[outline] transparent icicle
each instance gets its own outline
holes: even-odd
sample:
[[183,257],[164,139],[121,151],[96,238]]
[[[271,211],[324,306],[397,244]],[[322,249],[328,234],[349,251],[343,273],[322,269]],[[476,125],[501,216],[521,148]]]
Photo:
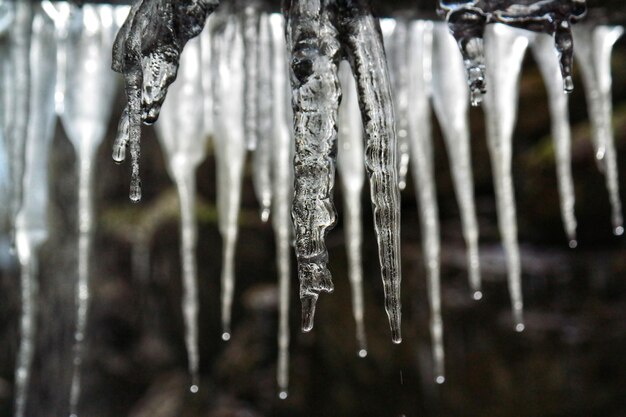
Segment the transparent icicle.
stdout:
[[363,281],[362,248],[362,226],[361,199],[364,182],[365,170],[363,159],[363,130],[355,81],[348,64],[344,62],[340,67],[339,75],[342,89],[342,101],[339,109],[338,156],[338,162],[344,205],[345,238],[347,249],[350,281],[352,293],[352,304],[353,314],[356,326],[356,337],[358,345],[358,355],[364,358],[367,354],[367,343],[364,320]]
[[205,133],[201,71],[201,50],[200,39],[196,38],[189,41],[181,56],[180,66],[176,83],[170,87],[168,102],[164,103],[159,121],[156,125],[159,140],[166,156],[168,171],[175,182],[179,194],[181,219],[181,239],[180,250],[183,280],[183,289],[182,306],[185,325],[185,337],[188,359],[188,366],[192,381],[190,390],[194,393],[198,391],[199,350],[198,345],[198,319],[199,303],[198,299],[196,250],[197,232],[195,204],[195,176],[197,168],[206,157],[207,139]]
[[[276,149],[272,143],[273,128],[272,111],[272,79],[275,75],[269,70],[258,71],[257,80],[258,93],[253,96],[258,102],[256,107],[257,113],[255,144],[256,149],[253,155],[253,186],[260,205],[261,218],[264,222],[269,219],[272,197],[272,156]],[[258,58],[257,65],[261,68],[271,68],[272,62],[272,41],[269,24],[269,15],[263,13],[259,19],[258,44]]]
[[[80,369],[83,357],[85,335],[90,298],[89,278],[94,228],[93,181],[96,153],[106,134],[117,84],[117,77],[110,69],[110,52],[117,29],[114,19],[114,7],[107,5],[86,5],[73,10],[67,23],[67,32],[60,34],[66,47],[56,59],[64,64],[60,69],[66,72],[58,77],[65,90],[56,90],[56,106],[63,109],[61,120],[76,153],[78,182],[78,274],[75,292],[75,300],[77,312],[73,352],[73,374],[70,395],[70,413],[76,416],[81,389]],[[57,28],[64,24],[57,21]],[[63,99],[59,104],[59,93]]]
[[243,125],[244,75],[244,51],[241,27],[235,16],[224,16],[224,25],[212,34],[213,47],[212,51],[215,135],[214,140],[217,169],[217,185],[219,226],[223,241],[222,284],[221,296],[223,333],[222,338],[226,341],[230,339],[231,315],[235,279],[234,262],[235,250],[238,232],[238,219],[241,194],[241,188],[246,150]]
[[466,82],[462,58],[453,37],[449,33],[444,23],[435,23],[433,33],[432,101],[435,113],[439,121],[449,158],[453,182],[457,200],[459,205],[464,238],[467,248],[467,264],[470,286],[474,299],[478,300],[482,298],[478,243],[478,226],[474,199],[470,144],[470,130],[468,116],[468,107],[469,89]]
[[186,43],[201,32],[208,17],[219,4],[219,0],[179,0],[175,2],[168,1],[138,0],[133,5],[125,22],[122,26],[114,43],[112,70],[124,74],[128,104],[120,122],[117,137],[113,147],[113,157],[116,162],[121,162],[125,156],[124,146],[130,146],[131,166],[130,200],[137,202],[141,200],[141,185],[139,171],[141,123],[151,124],[157,120],[169,86],[176,78],[180,55]]
[[295,184],[292,214],[295,231],[296,251],[302,308],[302,331],[312,330],[316,303],[320,292],[332,292],[334,288],[328,268],[328,253],[324,242],[326,234],[335,224],[336,214],[332,198],[335,173],[335,160],[337,131],[336,124],[340,93],[337,71],[340,46],[330,12],[320,1],[292,0],[288,13],[287,36],[291,67],[292,102],[294,114],[295,155],[294,162]]
[[547,90],[551,120],[551,128],[555,154],[558,186],[560,198],[561,214],[566,234],[569,240],[569,245],[572,249],[577,246],[576,233],[577,223],[574,210],[575,200],[574,187],[571,169],[571,131],[569,122],[568,97],[560,87],[561,75],[557,56],[554,50],[552,38],[544,34],[538,34],[532,38],[531,49],[543,78]]
[[259,79],[261,75],[259,68],[267,68],[259,65],[259,60],[262,59],[259,49],[259,12],[257,8],[258,4],[254,1],[248,1],[241,12],[241,21],[243,32],[243,36],[245,53],[244,68],[245,72],[244,83],[244,124],[246,145],[249,150],[253,150],[257,147],[258,124],[259,118],[257,115],[258,109]]
[[512,138],[517,115],[520,73],[522,61],[529,42],[527,37],[522,31],[500,24],[488,25],[485,34],[485,53],[488,81],[490,86],[485,97],[485,108],[488,148],[490,154],[496,199],[499,228],[507,260],[508,284],[513,310],[513,316],[517,331],[523,331],[523,304],[521,280],[521,262],[518,242],[514,188],[511,169],[512,159]]
[[400,197],[397,173],[397,148],[390,83],[378,20],[374,18],[368,4],[365,0],[344,1],[338,6],[341,15],[339,28],[344,47],[353,71],[359,92],[359,103],[364,123],[365,141],[365,164],[370,180],[370,196],[372,200],[375,229],[378,243],[382,277],[385,296],[385,306],[389,319],[393,343],[401,343],[401,311],[400,288],[401,277],[400,256]]
[[0,194],[9,197],[0,200],[0,229],[5,233],[9,231],[12,226],[13,217],[11,212],[12,208],[11,193],[12,193],[11,178],[11,171],[9,163],[10,157],[9,153],[11,149],[10,136],[8,126],[13,119],[14,109],[13,103],[12,82],[13,76],[12,69],[10,32],[15,19],[15,4],[6,2],[0,5]]
[[591,136],[595,147],[598,164],[605,176],[612,210],[612,219],[613,231],[616,236],[624,234],[622,207],[619,191],[619,180],[617,162],[612,123],[612,104],[611,89],[612,85],[611,68],[611,56],[613,44],[622,36],[624,30],[623,26],[593,26],[589,24],[585,24],[575,27],[574,34],[577,61],[580,67],[588,105],[588,111],[592,128]]
[[[24,148],[24,168],[22,200],[16,217],[15,230],[15,239],[17,255],[21,269],[21,290],[22,312],[20,320],[20,343],[17,358],[15,378],[15,417],[21,417],[25,415],[31,367],[35,349],[38,294],[37,269],[37,260],[39,248],[48,238],[47,212],[48,204],[48,156],[55,125],[55,111],[54,96],[56,73],[56,48],[54,40],[54,25],[37,7],[32,23],[32,35],[30,51],[30,80],[23,83],[29,86],[29,110],[25,117],[27,124]],[[27,21],[20,23],[27,24],[30,32],[31,24]]]
[[211,76],[212,66],[212,40],[211,40],[215,18],[216,17],[209,17],[204,29],[200,35],[201,49],[201,63],[202,79],[203,101],[205,136],[209,136],[212,137],[214,133],[213,110],[212,74]]
[[31,33],[33,18],[33,3],[28,0],[17,0],[13,6],[14,14],[14,20],[10,30],[10,49],[11,53],[9,62],[10,66],[11,80],[7,85],[9,89],[8,95],[11,101],[8,107],[10,113],[7,118],[7,136],[9,145],[11,185],[11,224],[15,224],[17,213],[22,202],[25,149],[29,121],[28,117],[30,106],[30,61]]
[[292,225],[290,212],[293,195],[293,164],[294,144],[291,129],[292,117],[291,117],[289,84],[287,76],[288,67],[286,53],[284,22],[282,15],[276,14],[269,15],[263,14],[261,18],[261,34],[265,30],[264,26],[269,22],[271,44],[269,52],[272,59],[268,66],[262,67],[271,69],[271,94],[272,99],[271,114],[271,129],[269,137],[261,139],[271,143],[272,148],[273,184],[274,192],[272,196],[273,200],[272,224],[276,238],[279,281],[279,317],[277,381],[280,399],[284,399],[288,396],[289,380],[289,343],[290,339],[289,318],[290,285],[291,277],[291,253]]
[[586,15],[586,0],[574,0],[565,2],[561,0],[549,0],[522,2],[513,0],[494,1],[490,0],[455,0],[454,1],[440,0],[439,4],[452,33],[456,39],[464,58],[472,105],[478,105],[482,100],[482,96],[485,92],[485,80],[484,45],[483,36],[487,23],[499,22],[510,26],[553,35],[554,45],[558,54],[564,91],[570,93],[573,89],[572,72],[573,58],[572,25]]
[[408,171],[410,151],[409,149],[408,124],[411,116],[409,110],[409,97],[407,88],[408,80],[408,45],[407,41],[408,25],[407,21],[400,19],[385,19],[381,24],[389,71],[393,94],[396,123],[398,154],[398,185],[402,191],[406,186],[406,178]]
[[435,381],[442,384],[445,380],[444,371],[443,326],[441,307],[440,272],[440,244],[438,211],[434,167],[429,96],[432,72],[432,54],[433,24],[429,21],[413,21],[409,29],[409,45],[411,53],[408,59],[409,75],[408,87],[410,100],[409,107],[415,112],[409,120],[409,136],[415,191],[418,198],[424,262],[426,268],[430,309],[430,329],[432,341],[434,371]]

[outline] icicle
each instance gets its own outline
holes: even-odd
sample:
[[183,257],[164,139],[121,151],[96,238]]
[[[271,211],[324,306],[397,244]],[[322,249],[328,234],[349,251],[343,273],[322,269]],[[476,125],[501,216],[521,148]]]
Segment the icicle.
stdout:
[[11,102],[8,106],[9,113],[7,117],[7,137],[9,141],[9,146],[11,183],[11,224],[15,225],[16,217],[21,204],[23,191],[24,160],[25,147],[28,128],[28,117],[30,105],[30,64],[29,57],[31,45],[31,31],[33,19],[33,5],[31,1],[25,0],[15,1],[14,10],[14,20],[10,30],[10,48],[11,54],[9,62],[10,66],[11,80],[6,84],[9,88],[8,95]]
[[433,50],[432,89],[433,108],[439,121],[448,153],[456,197],[459,205],[464,237],[467,248],[467,261],[470,285],[474,299],[478,300],[482,298],[478,244],[478,227],[474,200],[470,145],[470,132],[468,116],[468,104],[469,90],[466,82],[462,59],[459,53],[453,37],[449,33],[444,23],[437,23],[434,27]]
[[[15,417],[23,417],[25,413],[28,387],[35,346],[38,289],[37,276],[37,255],[40,247],[48,239],[47,211],[48,199],[48,150],[54,132],[55,118],[54,94],[56,73],[56,49],[54,39],[54,28],[51,22],[38,10],[32,22],[32,42],[30,54],[30,81],[25,81],[23,85],[30,85],[29,94],[29,112],[24,116],[27,123],[24,151],[25,163],[22,200],[16,217],[15,230],[17,255],[21,266],[21,287],[22,313],[20,321],[21,338],[17,359],[15,379],[16,383]],[[29,33],[31,29],[30,21],[26,20],[19,23],[26,24]]]
[[269,219],[272,196],[272,180],[271,176],[272,156],[276,148],[272,145],[273,124],[272,115],[272,78],[276,75],[266,68],[271,68],[272,60],[271,53],[272,41],[269,24],[269,18],[267,14],[260,15],[258,41],[258,61],[256,65],[267,70],[258,72],[258,93],[254,95],[257,100],[257,117],[256,126],[258,130],[256,137],[256,149],[253,156],[253,183],[255,192],[261,208],[261,218],[264,222]]
[[552,40],[548,35],[541,35],[534,36],[530,46],[543,78],[548,95],[553,143],[554,145],[561,210],[561,214],[566,234],[569,240],[569,245],[572,249],[577,246],[576,235],[577,224],[574,211],[575,197],[573,180],[571,170],[571,134],[569,122],[568,97],[563,92],[559,85],[561,77],[557,56],[554,51]]
[[192,379],[191,392],[197,392],[198,388],[199,351],[198,346],[198,302],[196,250],[197,230],[195,208],[195,171],[206,156],[207,140],[205,133],[201,72],[201,50],[200,39],[192,39],[181,56],[180,68],[176,83],[170,89],[168,102],[163,105],[160,120],[156,125],[158,137],[166,155],[168,171],[176,184],[180,200],[181,224],[181,242],[180,246],[183,280],[183,292],[182,305],[185,324],[185,338],[187,350],[189,371]]
[[289,96],[284,21],[283,17],[278,14],[267,15],[263,14],[261,18],[261,34],[265,26],[269,22],[271,44],[270,49],[272,59],[269,65],[261,67],[271,69],[272,78],[270,83],[272,100],[271,115],[271,137],[258,138],[267,142],[271,140],[273,165],[273,203],[272,222],[276,238],[277,252],[277,260],[279,275],[279,315],[277,380],[279,391],[279,398],[284,399],[288,396],[289,376],[289,342],[290,338],[289,323],[289,311],[291,268],[291,245],[292,227],[290,211],[293,195],[293,159],[294,147],[293,138],[290,128],[292,121]]
[[440,244],[438,211],[434,168],[430,110],[428,93],[430,89],[432,70],[432,53],[433,23],[428,21],[415,21],[410,26],[408,35],[410,54],[408,59],[409,77],[408,87],[410,100],[409,106],[414,113],[409,120],[409,136],[415,191],[418,198],[422,239],[422,248],[427,274],[430,310],[430,326],[433,348],[434,375],[437,383],[442,383],[445,379],[444,372],[443,325],[441,313],[440,276]]
[[127,19],[117,35],[113,50],[113,70],[124,74],[128,105],[120,123],[119,137],[114,146],[114,159],[122,156],[119,151],[119,144],[126,143],[130,144],[131,164],[131,172],[130,199],[136,203],[141,199],[141,186],[139,172],[141,122],[148,124],[154,123],[157,119],[169,86],[176,78],[179,56],[188,40],[198,35],[204,27],[207,18],[219,4],[219,0],[182,0],[175,2],[168,0],[137,0],[131,8]]
[[488,145],[491,160],[496,198],[499,228],[507,260],[509,290],[513,309],[513,314],[517,331],[523,331],[523,306],[521,280],[521,263],[518,243],[514,189],[511,170],[512,148],[512,139],[517,113],[519,80],[523,58],[528,45],[528,38],[520,31],[501,24],[494,24],[487,27],[485,39],[485,54],[487,66],[487,74],[490,87],[485,97],[485,109]]
[[612,84],[611,69],[611,54],[613,45],[623,33],[624,29],[620,26],[593,26],[587,23],[576,28],[573,36],[577,46],[576,54],[581,70],[588,106],[592,129],[592,139],[595,145],[596,155],[600,167],[605,175],[612,211],[612,219],[614,235],[622,235],[624,231],[621,201],[619,195],[619,181],[612,123],[612,107],[611,88]]
[[213,45],[212,54],[214,98],[215,148],[216,153],[219,226],[223,241],[222,286],[222,321],[223,331],[222,338],[226,341],[230,339],[231,312],[234,289],[234,259],[238,230],[237,226],[241,193],[241,187],[246,150],[243,123],[244,72],[243,67],[244,52],[241,28],[236,18],[227,16],[222,27],[212,34]]
[[[254,150],[257,145],[258,125],[259,117],[257,116],[258,108],[259,79],[262,75],[258,68],[268,68],[259,66],[259,60],[264,58],[260,57],[259,20],[259,11],[257,10],[258,4],[254,1],[249,1],[243,8],[241,15],[241,22],[243,30],[243,37],[245,53],[244,68],[245,72],[244,83],[244,124],[247,149]],[[264,74],[266,77],[272,74]]]
[[485,93],[485,73],[483,35],[487,23],[498,22],[512,26],[538,32],[547,33],[553,36],[556,50],[559,55],[564,91],[568,93],[573,90],[572,72],[573,48],[571,25],[581,19],[586,13],[586,0],[574,0],[566,3],[561,0],[554,0],[534,1],[527,4],[522,4],[518,1],[510,0],[494,2],[486,1],[465,1],[461,0],[453,1],[440,0],[439,4],[452,33],[456,39],[463,55],[471,97],[472,105],[478,105],[482,100],[481,95]]
[[[115,95],[116,77],[110,70],[110,52],[117,28],[114,22],[114,10],[112,6],[85,5],[81,8],[73,10],[65,33],[57,32],[57,36],[62,36],[66,47],[60,56],[64,73],[58,77],[65,89],[56,91],[54,99],[59,110],[59,93],[63,97],[61,121],[77,155],[78,191],[78,275],[75,299],[77,311],[73,353],[73,374],[70,397],[70,413],[76,416],[81,389],[80,366],[82,362],[90,296],[89,281],[91,250],[94,229],[93,178],[96,153],[106,133]],[[64,24],[56,21],[57,28]]]
[[358,355],[364,358],[367,354],[367,342],[364,323],[363,281],[362,250],[362,231],[361,198],[364,180],[363,145],[363,132],[355,81],[348,64],[344,62],[340,65],[339,75],[343,95],[338,116],[338,162],[344,205],[345,238],[347,249],[350,281],[352,293],[352,304],[353,314],[356,326],[356,337],[358,345]]
[[212,77],[211,73],[212,67],[212,41],[211,39],[215,18],[209,18],[200,36],[201,50],[201,62],[202,80],[203,100],[205,136],[213,136],[214,132],[213,111],[213,96]]
[[293,95],[292,101],[294,114],[295,156],[294,160],[295,186],[292,213],[295,230],[298,271],[300,282],[300,297],[302,304],[302,330],[308,331],[312,330],[316,303],[320,292],[332,292],[334,287],[327,266],[328,254],[324,241],[326,233],[335,223],[336,215],[332,199],[335,172],[336,122],[340,93],[337,72],[340,45],[336,37],[336,30],[330,22],[329,10],[322,7],[318,1],[292,0],[288,14],[287,29],[288,48],[291,54],[291,80]]
[[379,249],[379,255],[385,295],[385,306],[389,319],[394,343],[401,343],[401,311],[400,288],[401,275],[400,260],[400,197],[398,185],[396,160],[397,152],[393,107],[389,79],[386,67],[385,57],[378,21],[373,17],[365,0],[340,1],[341,24],[340,33],[357,83],[359,94],[359,102],[363,119],[366,142],[365,147],[365,163],[370,179],[370,194],[373,205],[374,220]]
[[407,65],[408,60],[407,39],[408,24],[405,20],[397,19],[386,19],[393,21],[381,23],[381,25],[385,47],[387,54],[387,59],[394,100],[398,146],[398,185],[402,191],[406,186],[406,178],[408,171],[410,149],[409,148],[408,126],[409,112],[409,100],[407,87],[409,75]]

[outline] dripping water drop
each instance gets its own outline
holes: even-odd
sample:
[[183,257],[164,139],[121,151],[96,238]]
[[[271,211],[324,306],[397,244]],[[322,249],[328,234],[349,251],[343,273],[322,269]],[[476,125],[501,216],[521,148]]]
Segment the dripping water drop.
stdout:
[[578,244],[577,241],[578,240],[573,239],[569,241],[569,247],[572,249],[576,248]]
[[261,211],[260,217],[261,217],[262,222],[266,223],[269,220],[270,216],[270,209],[266,207],[264,207]]
[[444,383],[445,381],[445,377],[441,375],[437,376],[435,380],[437,384],[441,384],[440,385]]
[[523,332],[525,328],[525,325],[522,323],[518,323],[515,327],[515,331],[518,332]]
[[288,395],[287,391],[280,391],[278,395],[279,399],[283,400],[287,399]]
[[473,299],[477,301],[482,299],[483,295],[482,291],[475,291],[473,294]]
[[368,357],[367,356],[368,353],[366,349],[361,349],[358,351],[358,355],[361,359],[362,358]]
[[193,383],[190,387],[190,392],[194,394],[198,393],[199,389],[198,385],[194,384]]
[[226,332],[222,333],[222,340],[225,341],[229,341],[231,337],[231,334],[229,332]]
[[563,81],[564,83],[564,91],[566,94],[570,94],[573,92],[574,88],[574,83],[572,77],[573,76],[566,76]]
[[616,236],[620,236],[624,234],[624,227],[622,226],[616,226],[614,230],[614,235]]

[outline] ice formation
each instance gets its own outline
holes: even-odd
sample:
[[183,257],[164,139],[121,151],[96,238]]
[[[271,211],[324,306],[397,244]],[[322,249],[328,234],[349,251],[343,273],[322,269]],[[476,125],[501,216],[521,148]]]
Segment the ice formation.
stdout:
[[24,416],[36,332],[37,250],[46,239],[47,153],[57,112],[76,151],[79,177],[79,240],[74,372],[70,403],[71,413],[76,414],[80,390],[80,370],[89,298],[89,269],[94,222],[91,183],[95,153],[105,133],[113,96],[114,77],[107,70],[109,48],[113,48],[112,68],[124,75],[128,100],[113,149],[113,159],[121,163],[129,146],[132,160],[131,200],[140,200],[139,147],[141,123],[152,124],[163,113],[157,127],[169,171],[179,190],[181,209],[181,254],[184,286],[183,305],[192,393],[198,390],[197,270],[195,256],[195,170],[206,155],[208,136],[213,140],[217,164],[219,227],[223,239],[222,304],[223,340],[230,339],[239,206],[247,150],[253,150],[253,178],[263,220],[271,220],[277,247],[279,319],[277,380],[280,398],[287,398],[289,379],[289,308],[291,244],[294,238],[302,305],[302,329],[311,330],[319,293],[333,291],[325,238],[337,219],[332,199],[337,164],[344,202],[346,241],[359,356],[367,356],[362,289],[360,194],[368,173],[385,299],[393,341],[401,342],[400,324],[399,191],[411,166],[418,201],[429,298],[435,381],[444,381],[443,323],[441,317],[440,242],[431,132],[431,105],[441,127],[450,163],[466,245],[469,282],[475,300],[482,298],[467,105],[480,102],[484,93],[487,136],[496,195],[499,227],[507,259],[510,294],[517,331],[524,330],[521,276],[511,163],[521,63],[527,48],[531,47],[548,91],[563,223],[571,246],[576,246],[576,223],[570,159],[570,132],[565,91],[572,90],[571,69],[574,40],[590,111],[594,148],[609,189],[614,233],[623,234],[616,155],[611,124],[610,51],[623,28],[586,24],[570,27],[586,13],[584,0],[526,2],[440,1],[452,35],[443,23],[400,18],[383,20],[381,28],[365,0],[293,0],[286,2],[284,16],[261,11],[260,3],[251,2],[239,10],[227,7],[204,24],[218,4],[217,0],[137,0],[113,43],[118,18],[128,9],[89,5],[71,12],[43,2],[65,25],[26,0],[3,5],[0,16],[2,84],[2,146],[0,156],[10,162],[8,173],[0,173],[11,198],[1,208],[13,218],[16,251],[21,267],[22,308],[21,339],[16,368],[16,417]]

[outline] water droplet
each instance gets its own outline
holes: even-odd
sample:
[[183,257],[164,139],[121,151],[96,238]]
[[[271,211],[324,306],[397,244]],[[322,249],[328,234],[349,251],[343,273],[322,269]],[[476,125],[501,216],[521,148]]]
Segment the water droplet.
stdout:
[[279,399],[283,400],[287,399],[288,395],[289,394],[285,391],[280,391],[278,395]]
[[520,332],[524,331],[525,327],[526,326],[522,323],[518,323],[515,328],[515,329],[516,332]]
[[473,299],[477,301],[482,299],[483,295],[484,294],[480,291],[475,291],[473,294]]
[[229,341],[231,337],[231,334],[228,332],[224,332],[222,335],[222,340],[225,341]]
[[437,384],[443,384],[445,381],[445,377],[441,375],[439,376],[437,376],[435,380]]
[[615,226],[614,232],[615,236],[620,236],[624,234],[624,227],[622,226],[617,226],[616,228]]
[[576,248],[578,244],[577,241],[578,240],[573,239],[569,241],[569,247],[572,249]]
[[364,358],[366,357],[368,353],[366,349],[360,349],[358,353],[358,355],[360,358]]

